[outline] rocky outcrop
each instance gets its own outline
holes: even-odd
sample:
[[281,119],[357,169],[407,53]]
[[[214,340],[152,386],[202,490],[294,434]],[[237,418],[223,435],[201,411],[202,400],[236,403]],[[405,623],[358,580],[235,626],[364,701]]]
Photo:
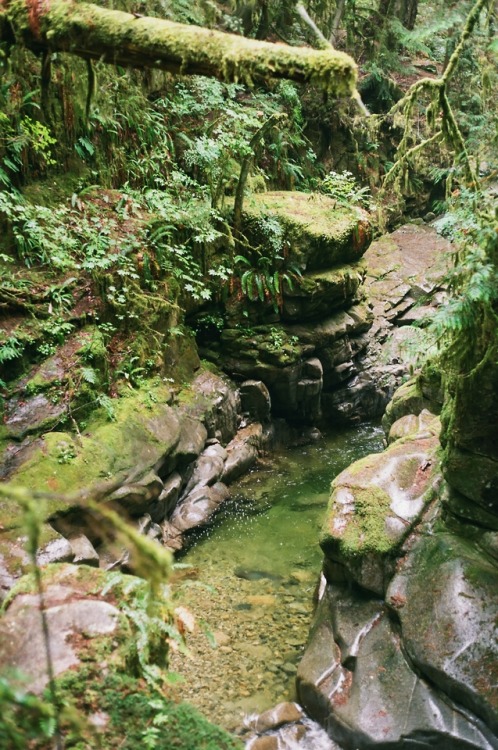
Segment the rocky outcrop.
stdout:
[[[357,222],[361,250],[354,250],[354,236],[344,229],[339,243],[334,232],[345,222],[340,210],[330,210],[327,203],[302,202],[298,194],[269,194],[254,197],[247,207],[247,232],[253,231],[256,244],[263,242],[257,218],[273,216],[281,223],[288,246],[288,263],[292,258],[304,271],[291,285],[284,283],[277,312],[268,300],[251,302],[237,293],[226,304],[227,325],[217,340],[201,347],[203,355],[217,363],[236,380],[255,379],[264,383],[270,394],[273,415],[291,420],[296,424],[349,424],[381,415],[397,387],[407,378],[417,350],[424,347],[423,321],[445,300],[441,287],[451,246],[429,226],[413,224],[402,227],[368,246],[370,233],[364,231],[366,217],[351,213],[348,221]],[[426,393],[419,396],[434,412],[436,399],[442,404],[442,396],[432,382],[426,382]],[[316,235],[322,232],[326,212],[331,249],[320,253]],[[318,360],[322,372],[305,373],[310,359]],[[289,210],[296,195],[297,208],[294,214]],[[314,213],[322,211],[318,220]]]
[[[391,750],[398,747],[491,750],[498,746],[498,695],[495,676],[498,652],[494,635],[498,586],[496,533],[462,522],[448,513],[451,503],[440,503],[451,491],[442,482],[438,436],[439,420],[421,407],[427,403],[412,385],[397,396],[389,411],[390,445],[384,452],[361,460],[335,478],[321,540],[325,555],[319,601],[306,651],[297,672],[298,697],[309,715],[320,722],[332,738],[346,748]],[[407,404],[419,406],[416,414],[406,414]]]
[[[80,438],[68,433],[51,432],[18,450],[15,462],[6,462],[5,471],[12,486],[31,486],[49,494],[39,509],[45,520],[39,542],[38,564],[73,561],[82,564],[131,567],[126,549],[107,550],[108,530],[78,500],[74,493],[97,484],[105,501],[136,524],[140,531],[152,538],[159,538],[174,550],[183,547],[185,531],[207,524],[230,493],[226,485],[252,465],[265,439],[261,423],[252,423],[237,432],[241,416],[238,390],[225,377],[206,371],[198,374],[189,388],[175,401],[173,394],[163,386],[134,391],[117,401],[112,422],[93,420]],[[14,499],[0,498],[2,524],[0,531],[0,591],[3,597],[29,565],[22,515]],[[112,491],[106,491],[101,478],[106,476]],[[260,403],[265,391],[259,388]],[[257,411],[263,413],[263,405],[259,403]]]

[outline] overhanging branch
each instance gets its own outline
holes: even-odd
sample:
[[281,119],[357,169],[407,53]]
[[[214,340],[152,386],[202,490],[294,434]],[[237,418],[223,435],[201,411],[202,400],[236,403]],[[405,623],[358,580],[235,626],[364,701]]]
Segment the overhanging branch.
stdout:
[[47,50],[70,52],[86,59],[98,59],[108,63],[126,66],[158,68],[176,73],[212,76],[227,81],[237,81],[245,83],[260,82],[275,78],[285,78],[301,83],[310,82],[334,97],[348,97],[354,95],[356,88],[356,64],[347,54],[330,49],[322,50],[269,43],[200,27],[180,24],[157,18],[141,17],[75,0],[0,0],[0,41],[15,41],[36,52]]

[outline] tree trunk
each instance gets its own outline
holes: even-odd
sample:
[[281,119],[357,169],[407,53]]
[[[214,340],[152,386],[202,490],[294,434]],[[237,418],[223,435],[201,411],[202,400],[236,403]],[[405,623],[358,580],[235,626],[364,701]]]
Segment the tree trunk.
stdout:
[[0,0],[0,42],[22,43],[35,52],[60,51],[70,52],[87,59],[98,59],[108,63],[136,67],[155,67],[182,74],[196,74],[216,77],[228,81],[240,81],[248,84],[276,78],[286,78],[299,82],[311,82],[332,96],[347,97],[354,94],[356,83],[356,66],[352,58],[342,52],[274,44],[194,26],[179,24],[156,18],[140,17],[75,0]]
[[379,0],[378,13],[380,19],[386,19],[390,17],[397,17],[406,28],[412,30],[414,27],[418,11],[418,0]]

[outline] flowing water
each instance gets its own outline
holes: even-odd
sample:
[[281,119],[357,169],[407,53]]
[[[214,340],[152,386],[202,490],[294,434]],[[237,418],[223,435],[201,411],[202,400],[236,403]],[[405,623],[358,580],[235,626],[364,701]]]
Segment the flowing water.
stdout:
[[[281,701],[293,700],[295,673],[306,642],[312,613],[314,592],[319,577],[322,555],[317,541],[329,494],[331,480],[351,463],[366,454],[382,450],[383,433],[379,427],[368,424],[353,429],[326,436],[317,443],[302,447],[289,448],[262,461],[259,467],[231,486],[232,499],[217,517],[214,526],[196,533],[180,562],[192,566],[176,573],[184,580],[181,586],[181,598],[205,628],[189,638],[191,657],[173,656],[172,667],[185,678],[178,695],[193,703],[211,719],[233,731],[240,730],[245,715],[263,711]],[[314,747],[320,747],[317,735]]]

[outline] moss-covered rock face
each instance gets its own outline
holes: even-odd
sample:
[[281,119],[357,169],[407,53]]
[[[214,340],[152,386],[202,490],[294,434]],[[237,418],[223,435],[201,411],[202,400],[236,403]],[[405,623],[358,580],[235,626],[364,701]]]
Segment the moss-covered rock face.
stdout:
[[371,238],[371,229],[366,212],[358,208],[348,208],[340,206],[332,199],[324,195],[296,192],[276,191],[265,193],[257,193],[246,199],[243,211],[243,230],[249,237],[254,236],[256,244],[263,238],[257,221],[263,217],[272,217],[277,218],[283,229],[283,240],[289,246],[288,262],[299,266],[302,270],[313,271],[328,269],[337,264],[357,261],[366,250]]
[[[180,423],[173,410],[168,404],[171,398],[170,390],[160,384],[145,390],[131,391],[115,402],[114,421],[108,421],[105,416],[96,411],[80,439],[69,433],[49,432],[28,453],[27,460],[18,467],[8,479],[15,485],[59,494],[70,493],[98,482],[117,477],[135,467],[141,467],[142,474],[165,461],[172,452],[180,439]],[[0,499],[0,510],[3,526],[7,529],[19,526],[19,511],[16,502]],[[68,508],[67,501],[54,499],[47,501],[44,513],[47,518]]]
[[[130,576],[124,576],[103,594],[104,587],[111,582],[110,573],[85,566],[53,565],[44,571],[43,580],[46,613],[58,694],[65,706],[73,706],[79,715],[77,736],[73,736],[71,746],[83,750],[99,747],[103,750],[114,750],[117,746],[132,750],[145,744],[152,749],[205,750],[238,750],[242,745],[221,729],[211,724],[187,704],[175,704],[153,689],[133,672],[136,634],[121,608],[134,605],[131,599],[144,583]],[[23,688],[41,693],[48,680],[41,622],[38,613],[39,604],[34,578],[30,575],[21,579],[11,593],[0,622],[0,662],[2,673],[16,667],[24,676]],[[29,709],[23,707],[23,727],[29,726]],[[62,735],[69,740],[69,727],[63,722]],[[49,747],[43,743],[35,747]]]
[[343,565],[354,580],[366,589],[382,595],[392,572],[393,561],[403,541],[421,516],[427,503],[433,499],[441,478],[437,452],[439,444],[436,437],[423,433],[399,440],[382,453],[369,456],[353,464],[332,482],[332,492],[319,543],[330,561]]
[[308,320],[322,319],[335,310],[348,307],[352,304],[364,278],[365,269],[359,262],[351,265],[335,267],[324,271],[306,274],[295,282],[292,289],[285,286],[281,314],[282,320],[288,322],[302,322]]

